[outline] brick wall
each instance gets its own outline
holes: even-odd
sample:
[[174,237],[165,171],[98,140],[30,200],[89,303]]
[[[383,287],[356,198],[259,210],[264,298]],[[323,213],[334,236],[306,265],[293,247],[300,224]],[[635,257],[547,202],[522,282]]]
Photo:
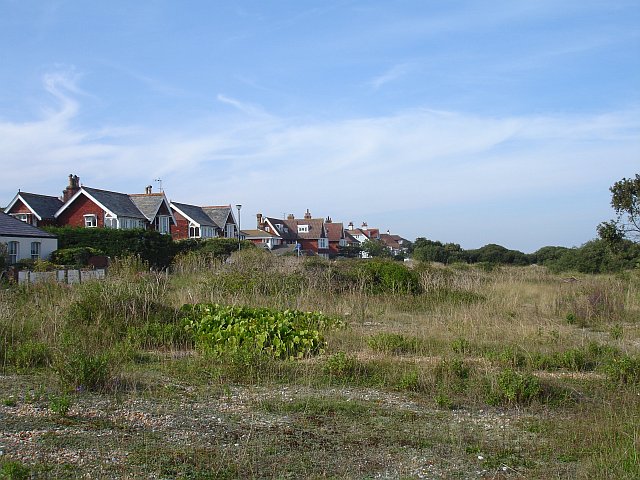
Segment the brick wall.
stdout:
[[81,194],[73,203],[66,208],[58,218],[58,223],[61,227],[67,225],[77,227],[85,227],[85,222],[84,215],[93,214],[97,216],[97,227],[104,227],[104,211],[83,194]]
[[174,209],[173,213],[177,223],[176,225],[171,225],[170,227],[171,235],[174,240],[178,240],[185,239],[189,238],[189,221]]

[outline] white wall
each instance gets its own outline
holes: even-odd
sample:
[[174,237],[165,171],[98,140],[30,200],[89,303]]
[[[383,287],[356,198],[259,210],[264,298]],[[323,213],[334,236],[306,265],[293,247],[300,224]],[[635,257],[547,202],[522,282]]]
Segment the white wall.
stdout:
[[41,242],[40,251],[40,259],[48,259],[53,251],[57,250],[58,246],[58,242],[57,238],[45,238],[23,237],[8,237],[0,236],[0,243],[8,244],[11,241],[15,241],[19,242],[18,260],[27,259],[31,259],[31,242]]

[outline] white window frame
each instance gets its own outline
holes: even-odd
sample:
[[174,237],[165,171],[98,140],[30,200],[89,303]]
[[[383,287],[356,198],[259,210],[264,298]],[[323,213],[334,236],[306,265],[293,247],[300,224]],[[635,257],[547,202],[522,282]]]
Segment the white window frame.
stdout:
[[190,223],[189,225],[188,238],[200,238],[201,236],[201,232],[200,227],[198,224]]
[[201,226],[200,228],[200,232],[201,238],[214,238],[216,235],[214,227],[210,226]]
[[118,229],[119,227],[119,223],[117,217],[112,216],[108,214],[106,214],[104,220],[105,229],[106,228]]
[[225,226],[225,236],[228,238],[234,238],[236,237],[235,230],[235,225],[231,223],[227,223]]
[[328,241],[328,239],[326,238],[319,238],[318,241],[318,248],[321,249],[325,249],[329,248]]
[[41,242],[33,241],[35,242],[31,242],[31,259],[34,260],[39,260],[40,258],[41,246]]
[[19,255],[20,245],[20,243],[16,241],[11,241],[7,243],[7,248],[9,264],[13,264],[17,263]]
[[159,233],[164,234],[169,234],[170,232],[170,217],[166,216],[158,216],[158,229]]
[[28,224],[30,223],[29,218],[29,214],[23,213],[16,213],[10,215],[23,222]]
[[309,231],[309,225],[303,224],[297,226],[298,232],[299,233],[308,233]]
[[347,246],[347,240],[343,238],[341,238],[339,242],[339,246]]
[[97,226],[97,215],[93,214],[85,214],[87,215],[83,215],[84,219],[84,224],[85,228],[96,228]]

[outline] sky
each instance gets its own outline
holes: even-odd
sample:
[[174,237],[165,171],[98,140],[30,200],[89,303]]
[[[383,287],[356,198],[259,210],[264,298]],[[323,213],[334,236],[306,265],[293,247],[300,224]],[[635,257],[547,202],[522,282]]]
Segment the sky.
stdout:
[[241,228],[255,228],[256,213],[276,217],[310,211],[313,216],[389,230],[411,240],[420,237],[458,243],[468,250],[491,242],[530,253],[545,245],[578,246],[595,237],[597,224],[612,217],[609,186],[640,171],[640,2],[634,0],[350,1],[346,0],[198,1],[167,0],[90,2],[75,0],[0,0],[0,205],[8,205],[18,190],[60,196],[72,172],[87,186],[128,193],[143,193],[146,185],[161,186],[170,200],[199,205],[242,204]]

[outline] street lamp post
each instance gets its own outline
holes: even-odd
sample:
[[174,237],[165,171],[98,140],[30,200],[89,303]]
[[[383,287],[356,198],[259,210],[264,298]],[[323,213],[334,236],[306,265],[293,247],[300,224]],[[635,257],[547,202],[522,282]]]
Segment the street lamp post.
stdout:
[[236,206],[238,213],[238,251],[240,250],[241,246],[241,240],[240,221],[240,211],[242,207],[242,205],[241,204],[237,204]]

